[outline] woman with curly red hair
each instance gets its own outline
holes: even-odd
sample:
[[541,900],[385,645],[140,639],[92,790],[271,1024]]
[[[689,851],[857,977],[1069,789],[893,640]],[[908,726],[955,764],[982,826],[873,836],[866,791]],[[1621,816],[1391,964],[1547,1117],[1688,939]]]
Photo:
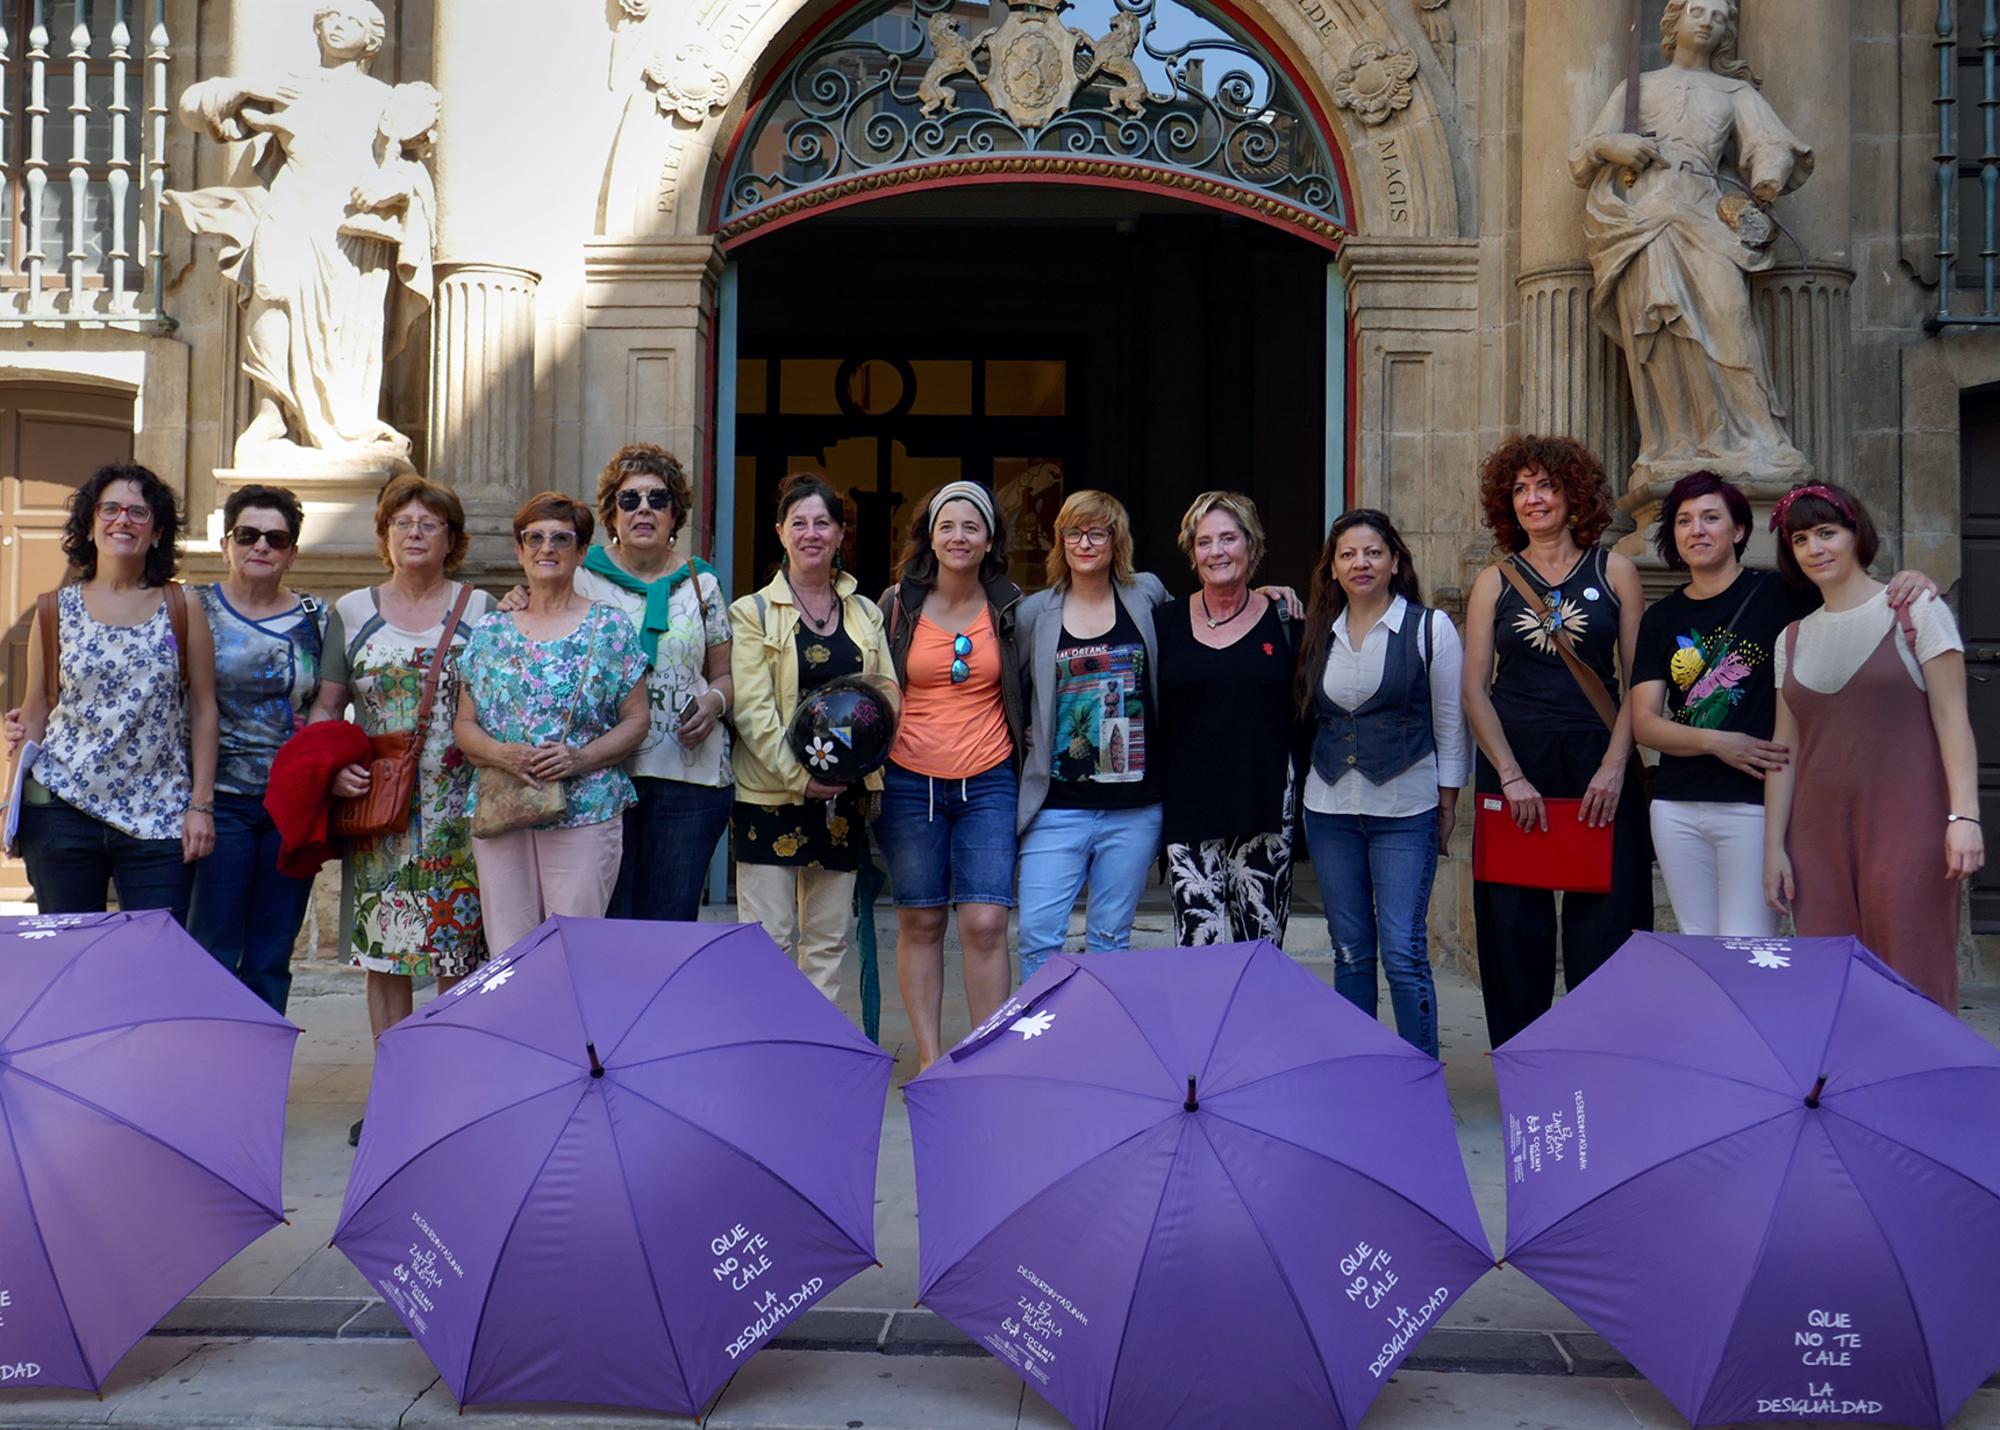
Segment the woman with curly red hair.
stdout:
[[[1475,883],[1474,906],[1478,955],[1491,1043],[1498,1047],[1533,1021],[1552,1004],[1559,923],[1565,986],[1572,989],[1636,930],[1653,926],[1651,852],[1643,792],[1626,777],[1634,749],[1630,709],[1618,701],[1619,673],[1632,667],[1644,600],[1635,564],[1596,545],[1613,517],[1608,479],[1596,457],[1571,438],[1528,435],[1509,440],[1486,457],[1480,476],[1480,504],[1502,559],[1476,577],[1467,607],[1464,706],[1477,746],[1475,797],[1481,807],[1497,796],[1523,830],[1549,827],[1544,798],[1581,800],[1577,818],[1595,826],[1614,826],[1610,892],[1563,894],[1559,913],[1554,892],[1482,880]],[[1598,702],[1607,694],[1616,721],[1608,724]],[[1585,668],[1573,674],[1565,649]]]

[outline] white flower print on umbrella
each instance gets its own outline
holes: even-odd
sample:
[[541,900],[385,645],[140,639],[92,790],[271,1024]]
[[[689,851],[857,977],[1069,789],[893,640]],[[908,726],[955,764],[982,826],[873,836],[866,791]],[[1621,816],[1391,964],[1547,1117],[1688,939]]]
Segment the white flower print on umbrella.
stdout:
[[815,768],[823,771],[831,768],[832,758],[835,752],[832,741],[822,736],[813,736],[807,747],[808,761]]

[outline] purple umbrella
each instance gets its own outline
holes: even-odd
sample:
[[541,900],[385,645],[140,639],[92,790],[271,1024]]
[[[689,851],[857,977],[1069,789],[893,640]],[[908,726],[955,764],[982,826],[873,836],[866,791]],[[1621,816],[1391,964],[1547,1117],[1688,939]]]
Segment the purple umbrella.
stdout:
[[1751,1419],[1832,1418],[1942,1427],[2000,1361],[2000,1052],[1920,994],[1852,938],[1702,938],[1641,933],[1547,1015],[1494,1052],[1508,1143],[1508,1259],[1591,1322],[1696,1425]]
[[775,1331],[842,1281],[873,1264],[873,1206],[878,1142],[891,1058],[867,1042],[755,925],[556,918],[380,1039],[364,1132],[334,1240],[409,1326],[461,1404],[516,1399],[619,1404],[695,1414]]
[[1492,1264],[1457,1146],[1441,1065],[1376,1024],[1266,941],[1214,947],[1057,956],[984,1026],[907,1087],[921,1217],[921,1298],[991,1351],[1079,1427],[1353,1426],[1426,1328]]
[[0,1126],[0,1386],[100,1388],[119,1359],[166,1313],[225,1262],[282,1219],[281,1168],[289,1068],[298,1030],[246,989],[162,911],[0,918]]

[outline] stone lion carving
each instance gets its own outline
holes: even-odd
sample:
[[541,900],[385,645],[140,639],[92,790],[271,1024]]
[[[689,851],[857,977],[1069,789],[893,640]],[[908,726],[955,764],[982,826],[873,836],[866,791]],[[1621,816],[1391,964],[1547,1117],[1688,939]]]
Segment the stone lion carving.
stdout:
[[389,85],[368,74],[387,32],[382,12],[369,0],[324,0],[313,13],[321,66],[302,73],[213,78],[188,87],[178,104],[182,123],[220,142],[251,140],[254,170],[263,184],[168,192],[169,206],[193,233],[221,236],[221,273],[241,289],[243,372],[256,389],[256,411],[234,447],[236,468],[267,471],[409,470],[410,440],[379,417],[383,369],[431,302],[435,195],[424,163],[440,117],[437,92],[427,84]]
[[955,111],[957,106],[956,94],[946,81],[963,72],[983,84],[984,78],[976,67],[975,56],[993,32],[990,28],[969,39],[965,36],[957,21],[948,14],[941,13],[930,16],[928,31],[934,57],[918,85],[923,117],[934,117],[940,107],[947,111]]
[[1134,58],[1141,36],[1138,18],[1129,12],[1120,11],[1112,18],[1109,34],[1094,42],[1090,70],[1085,80],[1102,74],[1117,82],[1110,92],[1108,108],[1113,111],[1124,108],[1137,117],[1143,115],[1147,89]]

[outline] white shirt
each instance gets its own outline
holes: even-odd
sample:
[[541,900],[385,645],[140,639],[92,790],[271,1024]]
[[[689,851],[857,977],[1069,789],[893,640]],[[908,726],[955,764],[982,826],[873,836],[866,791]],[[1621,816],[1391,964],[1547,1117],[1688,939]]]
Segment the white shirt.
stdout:
[[[629,774],[710,787],[727,786],[733,782],[727,725],[719,720],[702,743],[691,750],[679,743],[677,710],[684,700],[700,696],[710,688],[705,674],[707,649],[730,641],[726,602],[716,581],[705,573],[697,573],[676,587],[669,602],[669,629],[660,636],[655,661],[647,676],[650,727],[646,739],[623,766]],[[585,568],[575,574],[575,590],[584,597],[624,610],[636,627],[643,619],[647,599]]]
[[[1461,640],[1447,613],[1433,609],[1429,634],[1429,678],[1435,752],[1379,786],[1357,770],[1350,770],[1330,786],[1315,770],[1308,775],[1304,796],[1307,809],[1320,814],[1408,818],[1436,808],[1439,788],[1463,788],[1469,781],[1470,746],[1459,693],[1464,654]],[[1355,649],[1350,643],[1345,609],[1337,618],[1332,631],[1322,689],[1336,705],[1355,711],[1380,688],[1390,639],[1399,637],[1410,603],[1399,595]],[[1423,659],[1425,643],[1420,632],[1416,658]]]
[[[1791,675],[1808,688],[1821,694],[1837,694],[1867,660],[1896,621],[1884,589],[1857,607],[1837,612],[1820,609],[1800,621],[1796,650],[1797,664]],[[1896,651],[1918,689],[1928,689],[1920,666],[1944,651],[1964,650],[1964,643],[1947,605],[1934,595],[1924,595],[1911,604],[1910,614],[1917,638],[1914,654],[1900,629],[1893,643]],[[1782,691],[1788,676],[1785,643],[1781,636],[1773,655],[1775,682]]]

